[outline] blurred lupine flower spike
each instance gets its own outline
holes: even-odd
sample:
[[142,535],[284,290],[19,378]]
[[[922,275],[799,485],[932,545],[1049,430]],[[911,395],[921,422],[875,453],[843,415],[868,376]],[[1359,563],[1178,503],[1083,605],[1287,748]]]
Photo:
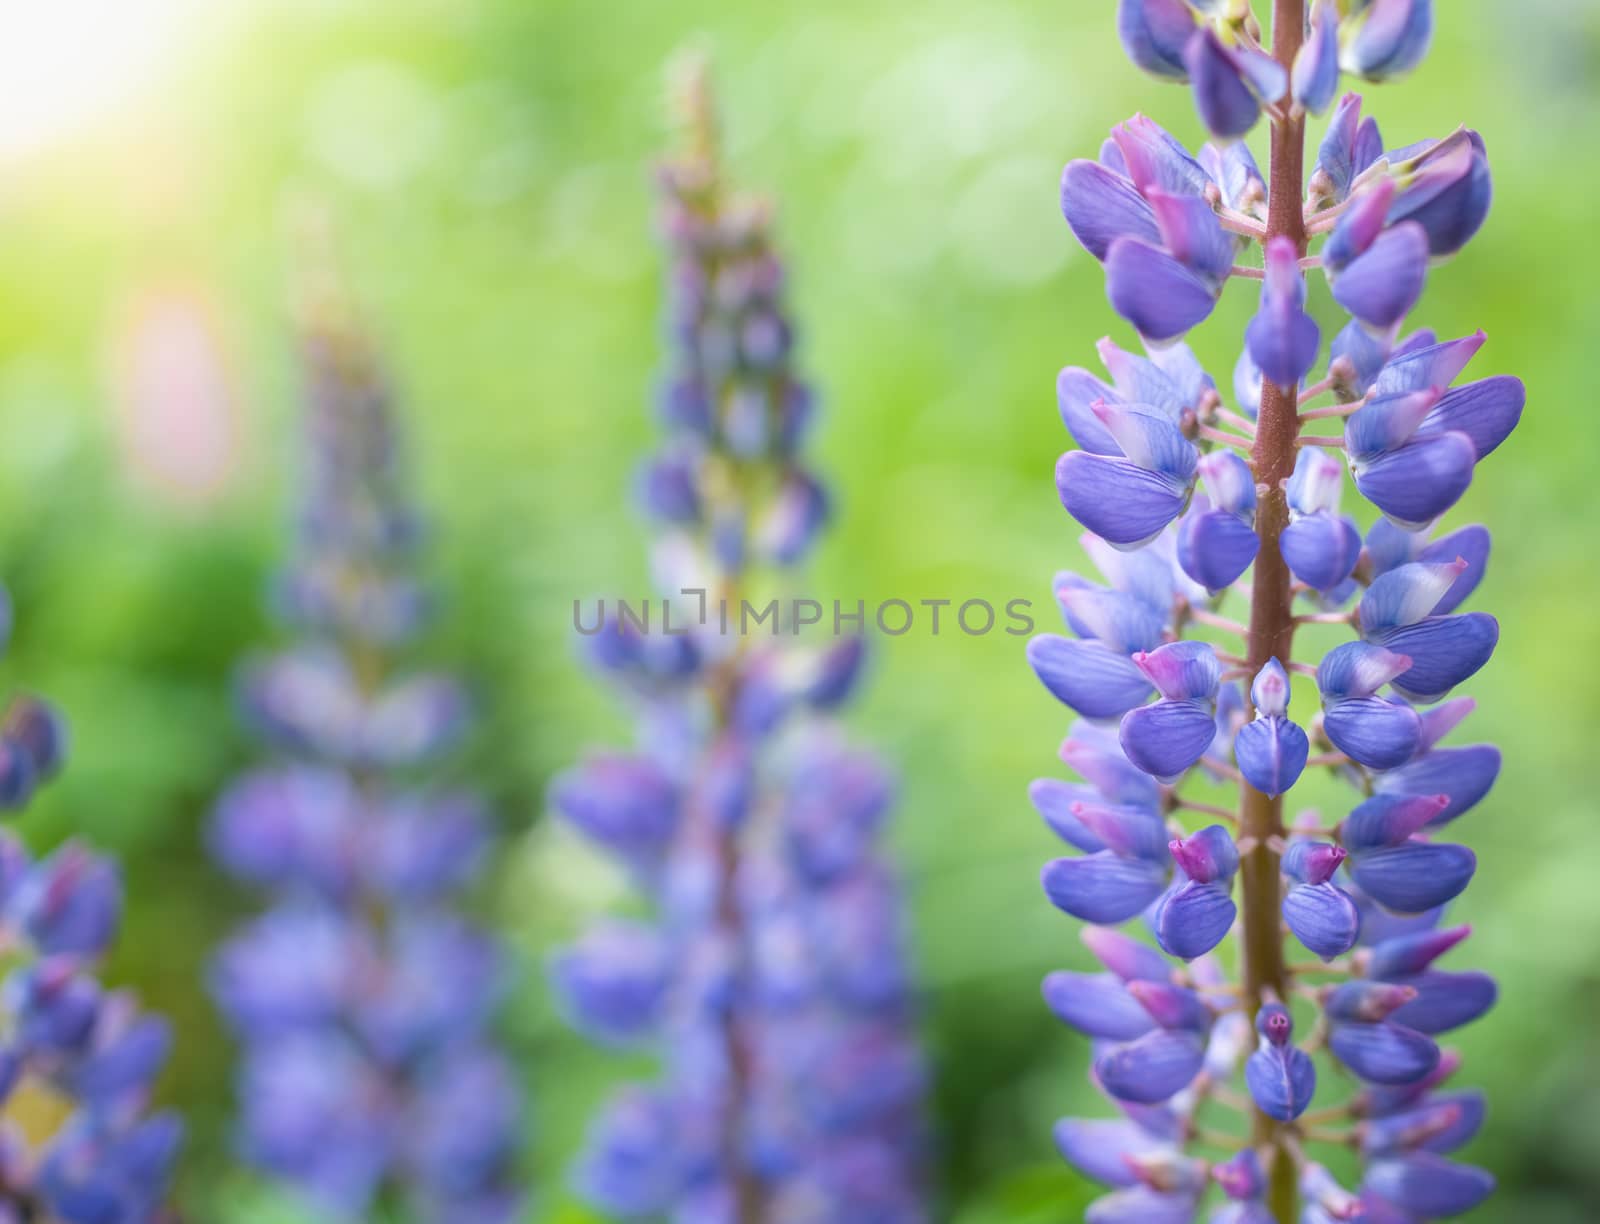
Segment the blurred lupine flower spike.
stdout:
[[[1484,1121],[1480,1096],[1439,1090],[1460,1063],[1436,1039],[1492,1007],[1496,985],[1486,974],[1432,967],[1469,929],[1439,925],[1477,870],[1477,857],[1446,828],[1488,795],[1501,763],[1492,745],[1439,746],[1473,705],[1449,696],[1491,660],[1500,629],[1492,615],[1462,610],[1488,565],[1489,533],[1477,525],[1431,534],[1520,419],[1523,384],[1507,375],[1457,381],[1485,337],[1440,341],[1428,330],[1402,331],[1434,261],[1457,253],[1485,221],[1493,194],[1484,142],[1470,130],[1389,150],[1357,93],[1339,94],[1341,72],[1381,82],[1418,68],[1433,34],[1431,0],[1277,0],[1265,29],[1246,0],[1119,0],[1116,32],[1137,67],[1188,86],[1213,141],[1194,154],[1143,114],[1117,125],[1095,159],[1070,162],[1061,178],[1061,208],[1074,235],[1103,264],[1110,305],[1141,336],[1145,356],[1099,341],[1109,380],[1072,366],[1056,382],[1061,417],[1077,446],[1058,461],[1057,490],[1104,582],[1066,573],[1054,579],[1068,634],[1034,638],[1027,657],[1047,690],[1079,716],[1059,755],[1083,780],[1040,779],[1029,794],[1051,830],[1076,851],[1043,868],[1048,900],[1079,920],[1102,973],[1052,973],[1044,985],[1050,1009],[1094,1040],[1093,1081],[1123,1114],[1117,1121],[1063,1120],[1055,1135],[1064,1158],[1111,1190],[1087,1211],[1090,1224],[1416,1221],[1468,1211],[1492,1192],[1493,1177],[1451,1158]],[[1255,304],[1227,392],[1202,368],[1184,340],[1237,279]],[[1305,774],[1326,770],[1356,788],[1346,813],[1328,819],[1289,807]],[[1347,1190],[1309,1152],[1330,1139],[1362,1152],[1362,1182]],[[1308,307],[1306,274],[1323,274],[1345,319],[1324,323]],[[1348,484],[1377,511],[1366,537],[1339,506]],[[1264,117],[1273,130],[1264,173],[1241,139]],[[1328,125],[1302,184],[1306,116],[1324,114]],[[1111,929],[1137,917],[1149,928],[1150,942]],[[1350,636],[1308,659],[1313,634]],[[1221,804],[1199,787],[1233,786],[1238,802]],[[1340,1065],[1350,1076],[1318,1074],[1319,1059]]]
[[420,520],[407,495],[391,395],[377,356],[342,293],[325,241],[308,252],[296,328],[305,381],[305,440],[295,548],[276,585],[276,607],[295,639],[278,653],[251,660],[242,671],[239,695],[247,718],[281,759],[241,775],[217,803],[210,832],[213,853],[227,871],[270,895],[270,907],[224,943],[211,965],[211,992],[240,1043],[238,1146],[247,1162],[337,1219],[368,1220],[385,1203],[405,1203],[410,1218],[435,1224],[509,1224],[521,1215],[516,1162],[522,1127],[517,1076],[490,1032],[504,974],[498,944],[461,913],[461,894],[481,873],[490,830],[477,798],[434,780],[467,715],[463,689],[451,675],[409,669],[401,648],[424,626],[429,602],[416,571]]
[[[183,1126],[174,1114],[149,1110],[155,1084],[173,1044],[167,1020],[141,1010],[131,993],[106,989],[96,977],[97,966],[115,941],[121,917],[124,886],[117,865],[71,840],[36,861],[12,830],[0,829],[0,942],[7,956],[0,991],[0,1107],[8,1119],[0,1142],[0,1220],[72,1224],[152,1224],[166,1217],[168,1184],[182,1140]],[[53,707],[36,697],[18,696],[0,719],[0,803],[11,816],[63,765],[65,728]],[[0,646],[10,627],[10,599],[0,589]]]
[[[829,717],[861,675],[862,640],[847,636],[814,648],[802,639],[725,633],[715,612],[696,623],[691,596],[681,637],[650,636],[611,619],[586,642],[595,669],[624,696],[640,722],[637,749],[594,754],[554,782],[553,808],[632,878],[653,914],[649,922],[602,920],[552,959],[551,982],[572,1024],[601,1044],[649,1049],[663,1064],[656,1082],[624,1088],[597,1117],[575,1173],[579,1193],[611,1216],[756,1224],[763,1221],[854,1220],[909,1224],[925,1221],[922,1062],[900,922],[900,887],[878,844],[895,788],[883,765],[846,741]],[[656,527],[656,569],[670,597],[679,587],[716,593],[737,615],[744,594],[802,562],[826,517],[827,499],[801,453],[812,397],[796,374],[769,207],[732,196],[722,177],[705,66],[694,61],[674,81],[683,152],[659,166],[662,222],[669,259],[670,366],[661,401],[665,438],[639,481],[643,508]]]

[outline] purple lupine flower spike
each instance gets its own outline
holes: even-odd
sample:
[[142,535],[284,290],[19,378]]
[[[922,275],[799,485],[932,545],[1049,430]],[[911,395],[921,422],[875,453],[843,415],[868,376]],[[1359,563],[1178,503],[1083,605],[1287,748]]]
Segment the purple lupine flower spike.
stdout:
[[[1029,794],[1050,832],[1068,847],[1040,876],[1049,901],[1082,921],[1101,971],[1060,970],[1045,981],[1049,1009],[1094,1042],[1093,1079],[1123,1120],[1057,1124],[1062,1156],[1110,1188],[1085,1219],[1226,1224],[1410,1223],[1472,1208],[1493,1188],[1489,1175],[1448,1158],[1484,1124],[1482,1096],[1440,1089],[1461,1061],[1437,1039],[1489,1011],[1498,993],[1492,977],[1445,961],[1468,931],[1442,917],[1472,881],[1478,860],[1454,829],[1490,796],[1503,762],[1492,744],[1449,742],[1474,705],[1457,693],[1493,662],[1500,624],[1471,605],[1490,561],[1488,531],[1440,524],[1519,423],[1527,399],[1521,380],[1498,373],[1460,381],[1485,338],[1406,329],[1435,261],[1457,253],[1487,220],[1493,192],[1484,141],[1469,129],[1391,149],[1357,93],[1340,94],[1341,72],[1381,82],[1418,68],[1433,34],[1431,0],[1277,0],[1267,30],[1247,0],[1120,0],[1117,31],[1132,62],[1163,80],[1186,82],[1211,143],[1193,155],[1150,117],[1117,124],[1096,161],[1073,161],[1063,174],[1061,207],[1074,236],[1102,263],[1111,306],[1137,330],[1148,356],[1098,342],[1108,379],[1071,365],[1057,377],[1059,415],[1077,447],[1057,462],[1057,490],[1104,582],[1058,573],[1053,584],[1067,630],[1030,641],[1027,658],[1046,689],[1079,715],[1059,756],[1082,780],[1040,778]],[[1227,390],[1203,369],[1186,341],[1238,278],[1261,281]],[[1248,1139],[1216,1133],[1204,1108],[1242,1074],[1255,1116]],[[1308,769],[1353,784],[1354,796],[1328,818],[1289,807]],[[1342,1186],[1307,1150],[1326,1137],[1362,1154],[1361,1181]],[[1365,536],[1340,506],[1350,484],[1380,515]],[[1195,1177],[1195,1134],[1236,1153]],[[1240,136],[1269,122],[1271,164],[1258,168]],[[1291,688],[1314,677],[1321,708],[1291,719]],[[1343,317],[1325,321],[1305,277],[1321,273]],[[1318,1011],[1303,1048],[1295,1047],[1288,1002]],[[1308,114],[1328,116],[1301,192]],[[1313,633],[1342,639],[1306,657]],[[1218,803],[1218,785],[1237,787],[1237,806]],[[1322,1058],[1349,1074],[1317,1076]],[[1111,930],[1139,919],[1147,936]]]
[[[143,1224],[165,1216],[168,1185],[182,1140],[182,1124],[173,1113],[149,1113],[151,1095],[174,1042],[166,1019],[140,1010],[132,994],[102,987],[96,970],[115,942],[121,917],[124,885],[116,863],[71,840],[36,862],[15,833],[0,829],[0,941],[8,951],[0,998],[0,1100],[14,1116],[0,1144],[0,1220],[47,1220],[73,1224]],[[7,809],[20,808],[59,771],[65,754],[66,728],[55,708],[35,696],[12,697],[0,722],[0,774]],[[10,599],[0,589],[0,641],[10,632]]]
[[[723,181],[705,72],[696,66],[680,83],[687,147],[658,169],[668,259],[672,388],[658,460],[672,466],[671,497],[646,498],[667,596],[714,592],[727,599],[727,621],[708,603],[671,606],[675,630],[608,619],[589,648],[642,729],[635,750],[594,753],[551,785],[550,806],[633,881],[645,918],[602,918],[551,959],[549,975],[565,1019],[596,1043],[653,1054],[661,1066],[652,1084],[622,1089],[595,1118],[575,1170],[578,1193],[606,1216],[745,1223],[791,1219],[924,1221],[924,1074],[897,882],[881,845],[896,787],[885,766],[847,741],[831,718],[860,683],[865,645],[858,632],[817,648],[732,627],[745,593],[790,576],[817,544],[830,504],[789,417],[813,399],[798,375],[769,207],[737,198]],[[1098,920],[1119,921],[1159,896],[1169,870],[1155,784],[1127,764],[1106,764],[1104,737],[1085,732],[1075,750],[1090,784],[1040,781],[1033,798],[1048,827],[1079,853],[1058,870],[1061,903]],[[1057,388],[1063,422],[1081,447],[1083,486],[1132,494],[1128,542],[1163,528],[1185,501],[1198,451],[1164,413],[1081,370],[1063,370]],[[1134,582],[1108,570],[1109,585],[1065,580],[1057,593],[1068,635],[1040,635],[1029,650],[1037,674],[1059,699],[1088,718],[1108,719],[1146,701],[1154,689],[1131,656],[1161,644],[1164,626]],[[1063,175],[1063,208],[1097,257],[1128,236],[1160,242],[1155,207],[1117,167],[1085,162]],[[1059,1018],[1102,1041],[1132,1041],[1159,1027],[1113,970],[1053,976],[1043,994]],[[1101,1136],[1066,1136],[1062,1146],[1098,1166]],[[1165,29],[1155,8],[1138,45],[1158,48]]]
[[[402,649],[424,627],[431,606],[415,569],[422,524],[405,490],[397,421],[384,375],[320,249],[312,253],[298,336],[307,385],[306,439],[297,543],[277,586],[277,608],[298,642],[246,666],[240,690],[244,713],[285,761],[243,774],[218,801],[210,833],[213,855],[236,878],[270,892],[272,905],[225,943],[212,962],[211,992],[241,1045],[239,1144],[248,1163],[336,1218],[370,1218],[380,1202],[405,1202],[418,1220],[508,1222],[519,1212],[516,1165],[523,1120],[514,1074],[490,1031],[504,976],[497,942],[459,913],[460,895],[486,866],[487,817],[474,795],[421,781],[458,739],[468,716],[462,687],[447,674],[406,670]],[[576,818],[648,859],[655,828],[671,815],[652,807],[631,761],[598,761],[563,784]],[[600,1022],[626,1029],[625,987],[608,980],[612,993]]]

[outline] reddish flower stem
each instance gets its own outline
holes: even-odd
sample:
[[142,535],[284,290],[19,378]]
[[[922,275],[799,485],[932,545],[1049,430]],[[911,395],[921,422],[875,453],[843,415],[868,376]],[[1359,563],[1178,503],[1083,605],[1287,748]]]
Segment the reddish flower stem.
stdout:
[[[1263,385],[1252,457],[1257,485],[1266,487],[1257,507],[1258,552],[1254,573],[1247,653],[1252,676],[1274,656],[1289,666],[1295,627],[1290,574],[1279,550],[1278,539],[1289,518],[1283,485],[1294,469],[1300,425],[1297,388],[1276,386],[1268,379]],[[1240,832],[1257,843],[1241,863],[1243,946],[1242,950],[1245,1002],[1253,1016],[1267,997],[1289,998],[1289,975],[1285,965],[1281,923],[1280,855],[1276,849],[1285,833],[1281,798],[1269,798],[1241,781]],[[1271,122],[1267,240],[1287,236],[1302,257],[1306,248],[1302,195],[1305,134],[1303,117],[1287,117]],[[1252,1115],[1252,1141],[1269,1152],[1267,1205],[1280,1224],[1295,1224],[1298,1214],[1297,1173],[1285,1128],[1258,1109]],[[1288,70],[1304,38],[1305,0],[1273,0],[1272,54]]]

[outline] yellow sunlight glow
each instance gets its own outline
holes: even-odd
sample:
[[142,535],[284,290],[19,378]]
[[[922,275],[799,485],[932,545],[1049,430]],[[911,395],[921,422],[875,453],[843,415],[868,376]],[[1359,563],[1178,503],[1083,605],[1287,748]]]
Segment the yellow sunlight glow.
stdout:
[[152,81],[183,32],[185,13],[195,9],[190,0],[0,0],[0,160],[32,152],[114,111]]

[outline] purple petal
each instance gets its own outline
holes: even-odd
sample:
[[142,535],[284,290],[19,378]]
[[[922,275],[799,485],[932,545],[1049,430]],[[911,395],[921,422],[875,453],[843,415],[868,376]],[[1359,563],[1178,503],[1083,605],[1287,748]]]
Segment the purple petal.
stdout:
[[756,542],[762,553],[776,565],[791,565],[805,554],[827,520],[830,508],[828,497],[822,485],[808,474],[794,469],[785,479],[774,498],[756,526]]
[[1300,777],[1309,754],[1309,740],[1303,729],[1285,717],[1270,716],[1252,721],[1241,728],[1235,739],[1234,752],[1239,769],[1251,786],[1268,797],[1274,797],[1288,791]]
[[1215,735],[1215,724],[1209,711],[1194,701],[1165,699],[1132,710],[1123,717],[1120,730],[1120,741],[1131,762],[1158,779],[1173,780],[1199,761],[1209,747]]
[[1133,654],[1133,661],[1151,681],[1162,696],[1174,700],[1208,700],[1216,695],[1221,671],[1221,666],[1212,644],[1189,640],[1169,643],[1150,651]]
[[1127,983],[1128,991],[1144,1008],[1157,1025],[1164,1029],[1180,1029],[1204,1035],[1212,1024],[1215,1015],[1197,992],[1170,982],[1156,982],[1140,980]]
[[1409,562],[1390,569],[1376,577],[1358,605],[1359,622],[1362,632],[1368,635],[1414,624],[1430,616],[1447,593],[1451,591],[1468,566],[1464,560],[1457,564],[1453,562]]
[[1188,153],[1180,142],[1147,116],[1136,115],[1113,129],[1112,138],[1123,157],[1128,176],[1142,193],[1157,190],[1178,194],[1203,195],[1210,178],[1205,171]]
[[1108,338],[1102,338],[1095,346],[1122,399],[1154,411],[1174,423],[1178,423],[1186,410],[1196,407],[1202,395],[1215,387],[1187,346],[1180,342],[1154,351],[1155,356],[1143,356],[1121,349]]
[[1459,529],[1430,543],[1417,554],[1417,560],[1427,563],[1451,562],[1459,558],[1466,561],[1466,567],[1434,609],[1435,614],[1446,614],[1452,612],[1472,594],[1484,577],[1491,549],[1491,537],[1489,531],[1481,525],[1470,525]]
[[1318,0],[1311,15],[1310,34],[1296,55],[1291,74],[1292,97],[1306,111],[1319,115],[1331,105],[1338,90],[1339,78],[1338,11],[1332,0]]
[[1432,0],[1374,0],[1354,22],[1354,34],[1348,40],[1342,59],[1345,70],[1373,81],[1383,81],[1414,69],[1427,52],[1432,32]]
[[1495,1190],[1496,1182],[1492,1174],[1480,1168],[1455,1163],[1433,1153],[1419,1152],[1402,1157],[1377,1161],[1368,1167],[1362,1184],[1364,1193],[1370,1193],[1420,1217],[1459,1216],[1480,1204]]
[[1056,385],[1059,411],[1066,428],[1081,449],[1091,453],[1112,456],[1122,455],[1121,449],[1100,419],[1090,408],[1097,401],[1119,402],[1119,398],[1113,389],[1086,371],[1075,367],[1067,367],[1059,373]]
[[1411,439],[1443,394],[1437,387],[1415,392],[1399,393],[1375,397],[1347,420],[1344,435],[1347,451],[1355,460],[1367,459],[1399,449]]
[[1091,409],[1109,432],[1126,458],[1144,468],[1162,475],[1186,487],[1192,486],[1199,461],[1199,451],[1185,436],[1180,428],[1162,415],[1145,411],[1138,407],[1102,401],[1091,405]]
[[1396,197],[1389,211],[1390,224],[1410,219],[1422,224],[1428,234],[1431,255],[1440,256],[1454,253],[1467,243],[1485,221],[1492,201],[1492,184],[1483,140],[1476,132],[1466,131],[1438,143],[1417,160],[1417,170],[1410,185]]
[[1146,469],[1126,459],[1109,458],[1075,450],[1062,456],[1056,467],[1056,483],[1062,504],[1083,526],[1114,545],[1136,547],[1151,540],[1182,512],[1189,490],[1171,478]]
[[1352,520],[1322,511],[1294,518],[1280,533],[1279,544],[1280,552],[1294,577],[1321,593],[1331,591],[1350,576],[1359,560],[1362,546],[1361,538]]
[[1385,1020],[1414,996],[1414,992],[1409,988],[1386,982],[1374,982],[1363,979],[1352,979],[1332,989],[1323,1002],[1323,1010],[1330,1021],[1339,1022],[1375,1023]]
[[1446,806],[1429,822],[1432,827],[1442,826],[1469,810],[1484,798],[1497,780],[1502,762],[1500,750],[1490,745],[1473,745],[1454,748],[1435,748],[1403,766],[1382,774],[1375,783],[1379,794],[1410,795],[1445,795],[1448,799]]
[[1357,641],[1345,643],[1328,652],[1318,666],[1317,679],[1319,690],[1326,699],[1343,699],[1369,696],[1401,674],[1410,666],[1410,660],[1397,653],[1369,643]]
[[1376,126],[1370,119],[1363,125],[1361,118],[1362,99],[1357,93],[1347,93],[1342,97],[1319,147],[1315,177],[1326,181],[1319,184],[1326,192],[1329,205],[1345,200],[1355,179],[1382,151],[1381,139],[1377,137]]
[[1247,81],[1244,64],[1240,56],[1226,49],[1209,26],[1198,30],[1192,35],[1184,51],[1184,61],[1191,79],[1196,107],[1202,120],[1213,135],[1221,139],[1232,139],[1242,136],[1252,128],[1260,115],[1260,103],[1255,89]]
[[1095,800],[1074,804],[1073,814],[1088,831],[1102,842],[1105,848],[1125,857],[1136,857],[1163,863],[1167,856],[1167,832],[1164,822],[1156,812],[1142,807],[1113,805]]
[[591,840],[628,858],[647,862],[664,850],[676,831],[679,815],[679,797],[674,782],[653,763],[641,757],[609,754],[595,756],[556,778],[551,787],[551,804]]
[[1248,463],[1236,452],[1230,449],[1220,449],[1201,457],[1196,466],[1197,475],[1204,484],[1215,508],[1248,520],[1253,516],[1257,501],[1254,475]]
[[1341,889],[1329,883],[1297,884],[1287,890],[1282,907],[1284,920],[1297,939],[1313,953],[1325,960],[1342,955],[1356,945],[1360,928],[1360,916],[1353,900]]
[[558,952],[550,964],[551,985],[569,1022],[591,1038],[609,1044],[631,1044],[652,1035],[659,1020],[668,984],[668,965],[666,945],[655,929],[634,923],[610,922],[585,934],[579,942]]
[[1402,764],[1414,754],[1421,732],[1420,722],[1416,711],[1409,706],[1375,697],[1340,699],[1328,705],[1324,714],[1324,731],[1334,746],[1356,761],[1374,769],[1390,769]]
[[1060,1020],[1092,1038],[1128,1042],[1141,1036],[1157,1027],[1148,1012],[1128,991],[1121,981],[1111,974],[1082,974],[1059,971],[1050,974],[1043,980],[1042,991],[1045,1003]]
[[1408,795],[1378,794],[1364,800],[1354,808],[1341,825],[1341,842],[1351,853],[1402,844],[1431,824],[1448,801],[1442,794]]
[[1247,326],[1246,341],[1252,360],[1266,377],[1281,387],[1296,388],[1315,364],[1320,344],[1320,330],[1303,309],[1305,293],[1303,278],[1297,263],[1298,253],[1292,241],[1280,237],[1269,243],[1266,252],[1266,270],[1258,312]]
[[1377,377],[1374,392],[1381,395],[1449,386],[1465,367],[1485,341],[1486,335],[1482,330],[1460,339],[1436,343],[1399,354],[1389,360]]
[[1466,939],[1471,933],[1471,926],[1462,925],[1450,928],[1421,930],[1388,939],[1371,948],[1365,959],[1365,973],[1372,978],[1399,981],[1425,970],[1439,957]]
[[1388,333],[1375,334],[1357,320],[1353,319],[1340,330],[1331,343],[1329,372],[1334,380],[1334,388],[1341,399],[1348,401],[1359,399],[1371,388],[1391,350],[1393,336]]
[[1161,866],[1147,860],[1124,858],[1107,851],[1078,858],[1056,859],[1045,865],[1041,879],[1050,901],[1064,911],[1086,922],[1112,924],[1124,921],[1138,914],[1160,895],[1165,886],[1167,873]]
[[1396,451],[1381,455],[1352,468],[1358,490],[1399,525],[1421,527],[1433,521],[1455,504],[1470,484],[1476,453],[1470,437],[1456,432],[1418,437]]
[[1250,687],[1251,702],[1258,716],[1280,716],[1286,714],[1290,698],[1289,675],[1275,655],[1269,659],[1256,674]]
[[1237,238],[1223,228],[1212,206],[1203,197],[1152,191],[1146,194],[1160,232],[1160,246],[1209,284],[1220,284],[1228,275],[1238,248]]
[[1428,1075],[1439,1062],[1440,1053],[1436,1044],[1425,1035],[1392,1023],[1351,1023],[1333,1025],[1329,1035],[1329,1047],[1335,1056],[1361,1078],[1375,1084],[1402,1085],[1414,1083]]
[[1133,1122],[1123,1119],[1089,1119],[1065,1118],[1056,1123],[1053,1134],[1057,1149],[1063,1158],[1086,1177],[1113,1187],[1133,1187],[1139,1184],[1125,1157],[1161,1150],[1170,1146]]
[[1057,699],[1087,718],[1114,718],[1142,704],[1151,695],[1152,687],[1147,678],[1127,657],[1109,650],[1098,642],[1080,641],[1056,635],[1040,635],[1030,640],[1027,649],[1028,661],[1043,684]]
[[1172,856],[1189,880],[1201,883],[1226,882],[1237,872],[1239,863],[1238,851],[1228,831],[1220,825],[1213,824],[1187,837],[1171,841],[1168,847]]
[[1296,836],[1286,849],[1281,860],[1281,872],[1292,881],[1300,884],[1319,885],[1330,880],[1348,855],[1344,848],[1325,842],[1312,841]]
[[1142,806],[1154,810],[1159,800],[1159,785],[1128,762],[1112,729],[1086,722],[1074,724],[1058,751],[1059,758],[1084,778],[1105,798],[1111,802]]
[[1196,582],[1212,591],[1219,591],[1228,587],[1248,570],[1255,558],[1259,547],[1259,540],[1254,529],[1234,514],[1224,510],[1191,511],[1180,520],[1177,539],[1177,555],[1184,572]]
[[1202,883],[1191,880],[1165,895],[1155,913],[1154,926],[1157,940],[1166,952],[1183,960],[1191,960],[1212,950],[1225,938],[1236,916],[1236,906],[1225,887],[1214,883]]
[[1052,830],[1067,843],[1084,852],[1092,854],[1108,847],[1078,818],[1073,809],[1086,800],[1101,798],[1092,788],[1068,783],[1055,779],[1036,779],[1029,787],[1030,800]]
[[1353,196],[1325,243],[1321,253],[1324,268],[1331,276],[1336,275],[1371,246],[1384,231],[1388,212],[1397,190],[1391,178],[1381,177],[1369,183]]
[[1183,50],[1196,25],[1195,11],[1183,0],[1119,0],[1117,19],[1118,33],[1127,54],[1135,65],[1157,76],[1181,81],[1188,79],[1183,60]]
[[1363,852],[1352,856],[1349,866],[1352,877],[1363,891],[1387,909],[1404,914],[1422,913],[1453,899],[1465,889],[1475,871],[1477,858],[1469,848],[1447,843],[1409,842],[1398,846]]
[[1453,431],[1461,433],[1471,439],[1479,461],[1488,456],[1507,438],[1520,420],[1526,397],[1525,387],[1520,379],[1510,376],[1495,376],[1464,385],[1447,392],[1425,419],[1418,430],[1419,434]]
[[1286,487],[1286,496],[1290,509],[1301,516],[1318,512],[1336,513],[1339,508],[1345,468],[1338,458],[1319,447],[1302,447],[1297,456],[1294,470]]
[[1115,310],[1143,336],[1155,343],[1175,340],[1210,315],[1216,304],[1216,291],[1201,278],[1168,253],[1138,238],[1124,237],[1111,242],[1106,261],[1108,297]]
[[1478,1133],[1485,1119],[1486,1107],[1484,1095],[1475,1090],[1433,1096],[1415,1108],[1389,1116],[1369,1119],[1363,1131],[1362,1150],[1369,1158],[1419,1149],[1445,1154],[1462,1147]]
[[1116,653],[1125,654],[1157,648],[1163,641],[1166,620],[1132,595],[1095,585],[1068,573],[1057,588],[1057,597],[1068,625],[1081,637],[1100,642]]
[[1140,980],[1165,983],[1171,978],[1172,967],[1157,950],[1125,933],[1111,929],[1091,926],[1079,932],[1082,942],[1107,970],[1125,982]]
[[1096,1077],[1107,1092],[1116,1099],[1141,1104],[1156,1104],[1167,1100],[1187,1086],[1199,1072],[1204,1059],[1203,1042],[1196,1033],[1180,1030],[1158,1030],[1132,1042],[1112,1047],[1095,1059],[1094,1068]]
[[1198,159],[1222,192],[1224,202],[1236,210],[1247,211],[1264,203],[1266,199],[1266,185],[1247,144],[1241,141],[1209,143],[1202,148]]
[[1104,261],[1114,240],[1120,237],[1133,237],[1159,244],[1160,234],[1151,207],[1129,180],[1097,163],[1079,159],[1068,163],[1063,172],[1060,194],[1063,214],[1077,239],[1095,258]]
[[1336,301],[1358,319],[1372,327],[1387,328],[1396,325],[1418,301],[1425,283],[1428,255],[1427,232],[1417,223],[1405,223],[1385,230],[1366,251],[1345,266],[1331,282],[1332,293]]
[[1481,972],[1449,972],[1438,970],[1428,970],[1412,976],[1393,979],[1397,983],[1417,990],[1416,998],[1395,1011],[1392,1018],[1395,1022],[1431,1035],[1449,1031],[1476,1020],[1492,1008],[1499,994],[1493,977]]
[[1418,623],[1379,634],[1383,646],[1411,657],[1412,666],[1393,682],[1394,692],[1418,702],[1430,703],[1443,697],[1456,685],[1471,677],[1488,662],[1498,641],[1498,621],[1486,613],[1475,612],[1448,616],[1429,617]]
[[1196,1207],[1194,1196],[1187,1194],[1162,1194],[1141,1185],[1127,1189],[1120,1189],[1089,1204],[1083,1218],[1085,1224],[1193,1224]]
[[1264,1046],[1251,1054],[1246,1063],[1246,1082],[1254,1102],[1268,1116],[1283,1122],[1293,1121],[1305,1111],[1315,1094],[1316,1074],[1312,1060],[1302,1051],[1291,1046],[1280,1047]]

